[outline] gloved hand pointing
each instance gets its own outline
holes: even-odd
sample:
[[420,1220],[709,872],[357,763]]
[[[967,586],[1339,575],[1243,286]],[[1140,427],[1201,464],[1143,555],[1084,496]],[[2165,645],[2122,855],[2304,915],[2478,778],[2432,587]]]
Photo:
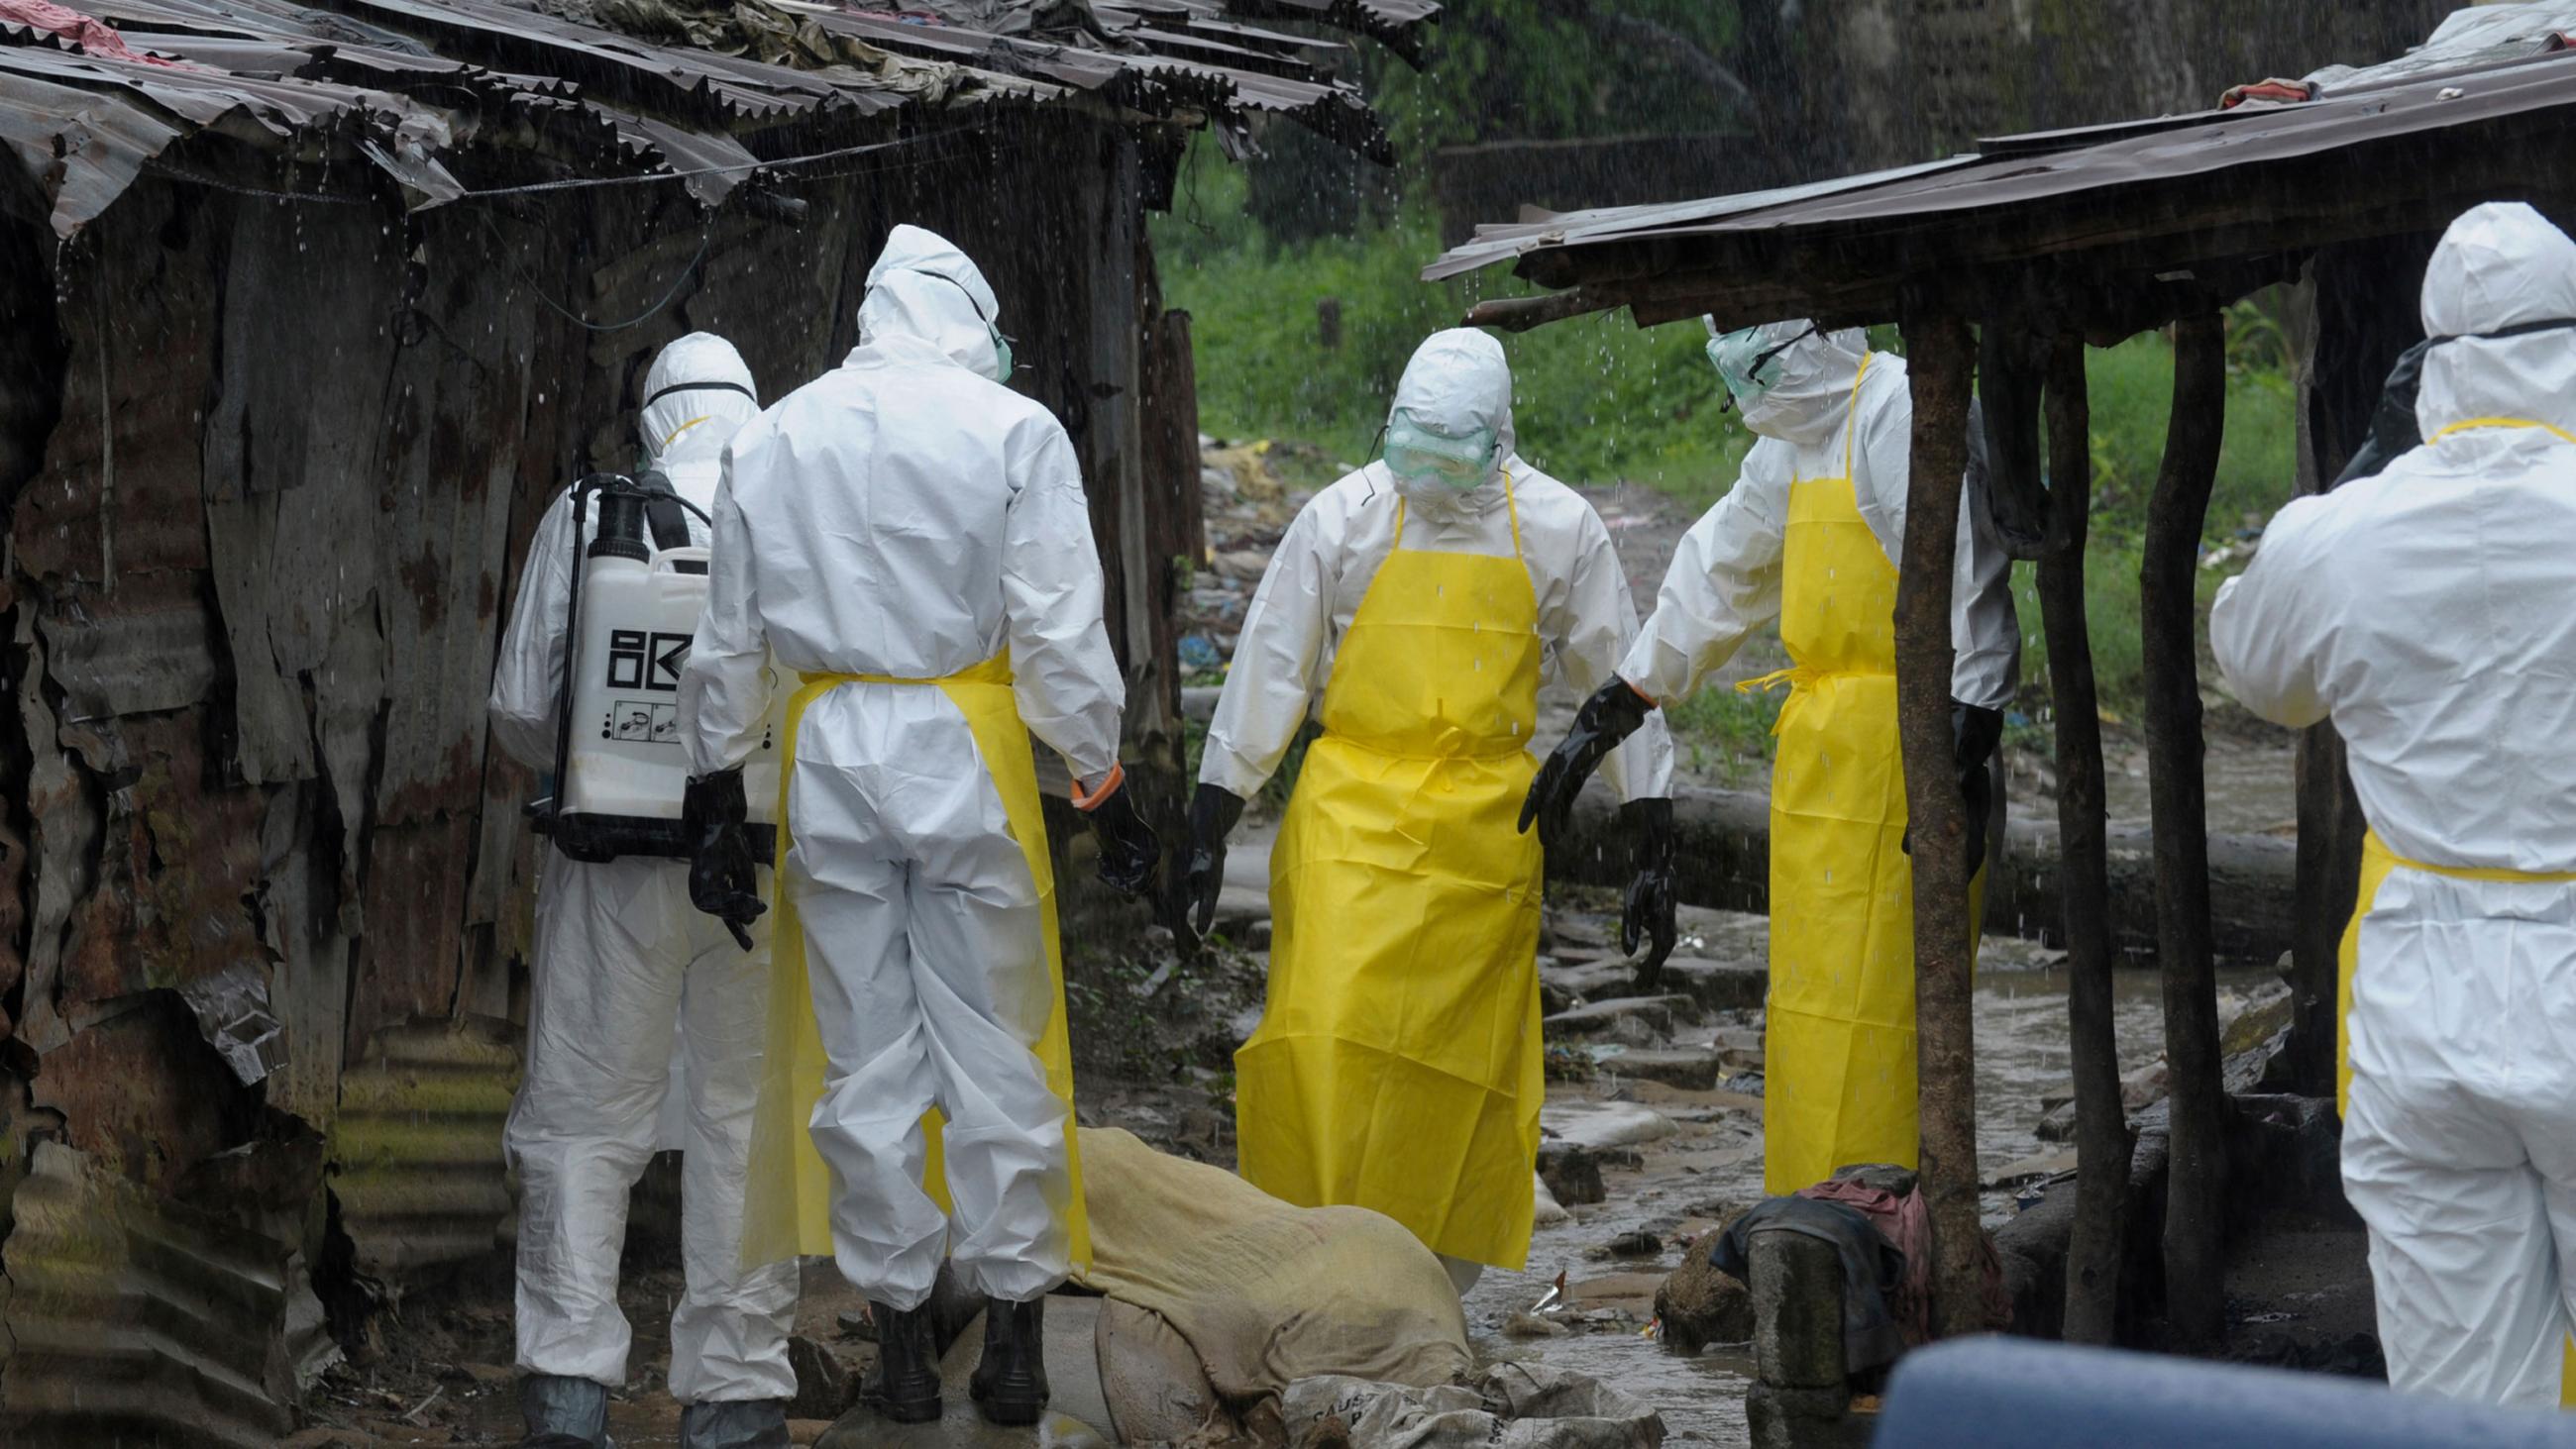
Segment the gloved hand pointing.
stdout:
[[1543,841],[1553,841],[1561,836],[1573,804],[1599,761],[1636,729],[1656,704],[1615,675],[1581,705],[1571,730],[1545,761],[1526,797],[1517,826],[1523,834],[1538,820]]
[[1210,931],[1223,885],[1227,835],[1240,820],[1245,808],[1245,801],[1222,787],[1203,782],[1196,787],[1190,806],[1190,847],[1182,888],[1182,902],[1189,910],[1193,931],[1203,941]]
[[683,830],[692,851],[689,875],[690,898],[695,908],[723,920],[744,951],[754,948],[748,928],[767,909],[759,894],[756,866],[748,835],[746,799],[741,768],[737,767],[690,779],[683,794]]

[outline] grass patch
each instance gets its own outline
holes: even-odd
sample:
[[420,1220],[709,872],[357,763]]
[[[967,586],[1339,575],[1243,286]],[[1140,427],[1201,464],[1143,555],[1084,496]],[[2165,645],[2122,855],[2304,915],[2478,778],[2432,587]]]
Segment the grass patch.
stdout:
[[[2088,355],[2087,372],[2095,498],[2086,558],[2087,618],[2099,698],[2105,710],[2134,722],[2143,698],[2143,656],[2139,612],[2139,581],[2147,510],[2162,457],[2171,404],[2173,354],[2168,340],[2151,333]],[[2259,352],[2249,360],[2231,362],[2221,456],[2203,534],[2203,551],[2235,543],[2258,529],[2293,494],[2295,425],[2293,386],[2277,358]],[[2024,645],[2022,698],[2029,709],[2044,707],[2048,688],[2044,635],[2033,564],[2017,564],[2013,576]],[[2200,571],[2197,588],[2200,653],[2207,660],[2206,610],[2222,580],[2241,570],[2242,561]],[[2248,308],[2231,317],[2231,326],[2251,333],[2264,325]]]
[[1772,688],[1745,693],[1728,684],[1708,687],[1664,711],[1679,756],[1696,774],[1721,776],[1728,785],[1742,784],[1754,772],[1754,761],[1769,762],[1773,757],[1777,740],[1773,734],[1786,693]]
[[[1444,284],[1423,284],[1418,271],[1441,251],[1432,215],[1421,205],[1402,206],[1392,224],[1355,238],[1277,245],[1244,213],[1244,175],[1201,147],[1187,161],[1175,212],[1152,221],[1166,301],[1191,312],[1199,351],[1199,399],[1204,430],[1226,438],[1296,438],[1318,443],[1332,464],[1354,466],[1371,458],[1401,371],[1424,336],[1457,323],[1476,300],[1528,290],[1495,272]],[[1753,438],[1720,404],[1720,386],[1697,328],[1676,325],[1642,332],[1621,315],[1570,321],[1516,336],[1498,333],[1514,372],[1516,424],[1523,456],[1568,483],[1639,482],[1702,505],[1723,494]],[[1334,348],[1322,345],[1317,306],[1328,298],[1339,302],[1342,335]],[[1315,469],[1322,482],[1340,469]]]

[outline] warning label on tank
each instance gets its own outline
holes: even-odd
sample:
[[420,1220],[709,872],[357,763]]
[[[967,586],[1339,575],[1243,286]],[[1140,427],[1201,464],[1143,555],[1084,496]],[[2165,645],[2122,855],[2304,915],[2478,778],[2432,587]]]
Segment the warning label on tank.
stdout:
[[676,692],[693,638],[691,634],[635,630],[611,630],[606,683],[608,688]]
[[648,741],[655,737],[655,703],[639,700],[616,700],[612,705],[615,738],[621,740]]

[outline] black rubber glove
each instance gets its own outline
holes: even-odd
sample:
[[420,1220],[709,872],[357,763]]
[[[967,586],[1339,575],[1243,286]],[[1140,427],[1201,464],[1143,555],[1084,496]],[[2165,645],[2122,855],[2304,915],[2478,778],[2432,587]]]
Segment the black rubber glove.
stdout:
[[1159,840],[1137,811],[1129,791],[1123,783],[1085,813],[1100,848],[1099,879],[1110,888],[1131,899],[1144,893],[1152,882],[1160,856]]
[[746,952],[754,947],[748,928],[767,908],[760,897],[754,855],[750,845],[742,770],[738,767],[690,779],[684,791],[684,832],[692,852],[689,875],[690,898],[696,909],[722,919]]
[[1204,941],[1210,931],[1224,880],[1227,836],[1243,815],[1246,803],[1227,789],[1203,782],[1196,787],[1189,809],[1190,846],[1182,887],[1182,899],[1195,934]]
[[1599,761],[1638,728],[1656,705],[1616,675],[1582,704],[1570,731],[1544,762],[1525,800],[1517,827],[1525,834],[1537,820],[1543,842],[1560,839],[1573,804]]
[[1993,780],[1990,765],[2001,739],[2003,718],[1999,710],[1953,703],[1953,723],[1958,776],[1966,813],[1965,846],[1966,874],[1972,880],[1985,861],[1988,829],[1993,799]]
[[1634,954],[1642,941],[1651,943],[1647,955],[1636,963],[1636,984],[1649,991],[1659,983],[1662,969],[1677,941],[1676,911],[1677,907],[1676,842],[1672,801],[1668,798],[1631,800],[1620,808],[1620,830],[1636,842],[1636,876],[1627,889],[1619,939],[1623,952]]
[[[1985,860],[1988,824],[1992,806],[1992,779],[1988,766],[1999,743],[2003,722],[2000,711],[1953,702],[1954,765],[1965,812],[1963,841],[1967,875],[1972,879]],[[1900,840],[1901,849],[1911,854],[1911,825]]]

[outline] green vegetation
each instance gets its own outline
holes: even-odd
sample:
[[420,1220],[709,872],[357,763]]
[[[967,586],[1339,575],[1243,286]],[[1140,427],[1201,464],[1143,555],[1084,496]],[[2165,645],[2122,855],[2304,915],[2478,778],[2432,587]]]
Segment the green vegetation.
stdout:
[[[1241,173],[1211,156],[1193,158],[1178,214],[1156,221],[1167,299],[1195,315],[1203,428],[1221,437],[1310,439],[1325,453],[1307,486],[1370,457],[1398,376],[1423,335],[1454,323],[1481,293],[1480,278],[1424,285],[1417,270],[1439,251],[1434,229],[1418,208],[1402,207],[1393,223],[1359,237],[1279,246],[1243,215]],[[1699,330],[1685,324],[1640,331],[1622,314],[1571,321],[1502,339],[1515,371],[1515,413],[1525,455],[1569,483],[1645,483],[1695,509],[1710,505],[1730,484],[1753,438],[1720,403]],[[2096,503],[2087,568],[2094,655],[2105,709],[2131,714],[2141,687],[2136,582],[2146,509],[2162,454],[2171,396],[2171,346],[2152,333],[2088,355]],[[2225,443],[2208,518],[2208,546],[2226,546],[2260,523],[2290,495],[2294,425],[2291,389],[2270,322],[2249,306],[2230,317],[2234,336]],[[2035,709],[2045,697],[2044,647],[2030,566],[2015,569],[2026,639],[2026,695]],[[1320,345],[1316,304],[1338,298],[1342,318],[1339,347]],[[1732,703],[1709,704],[1704,722],[1729,739]],[[2204,598],[2227,569],[2205,573]]]
[[[2086,560],[2088,625],[2100,700],[2105,711],[2133,718],[2143,691],[2138,582],[2147,507],[2162,455],[2173,390],[2171,347],[2162,337],[2148,334],[2087,356],[2095,500]],[[2292,493],[2295,432],[2293,390],[2279,352],[2262,348],[2232,349],[2224,442],[2204,531],[2204,549],[2224,548],[2259,528]],[[2018,565],[2015,582],[2024,636],[2024,698],[2034,710],[2046,700],[2045,649],[2032,565]],[[2221,580],[2242,569],[2242,560],[2202,570],[2200,619]],[[2231,331],[2238,336],[2257,334],[2271,325],[2250,305],[2231,315]]]
[[[1189,160],[1174,214],[1155,220],[1155,238],[1167,301],[1194,314],[1203,429],[1224,438],[1282,437],[1313,441],[1333,459],[1353,466],[1370,458],[1401,369],[1425,335],[1458,322],[1476,299],[1500,293],[1482,276],[1436,286],[1419,281],[1419,270],[1440,252],[1436,229],[1423,207],[1403,205],[1391,223],[1354,238],[1279,245],[1246,214],[1244,174],[1203,146]],[[1704,355],[1705,334],[1687,325],[1640,331],[1621,315],[1568,322],[1501,339],[1515,371],[1516,421],[1524,456],[1568,483],[1640,482],[1700,504],[1722,494],[1753,438],[1719,405],[1720,386]],[[1318,303],[1337,299],[1341,318],[1340,345],[1327,349],[1319,338]]]
[[1775,752],[1774,728],[1785,700],[1782,691],[1768,689],[1746,692],[1727,684],[1707,688],[1665,711],[1682,762],[1695,774],[1720,776],[1729,786],[1748,782],[1755,761],[1769,762]]

